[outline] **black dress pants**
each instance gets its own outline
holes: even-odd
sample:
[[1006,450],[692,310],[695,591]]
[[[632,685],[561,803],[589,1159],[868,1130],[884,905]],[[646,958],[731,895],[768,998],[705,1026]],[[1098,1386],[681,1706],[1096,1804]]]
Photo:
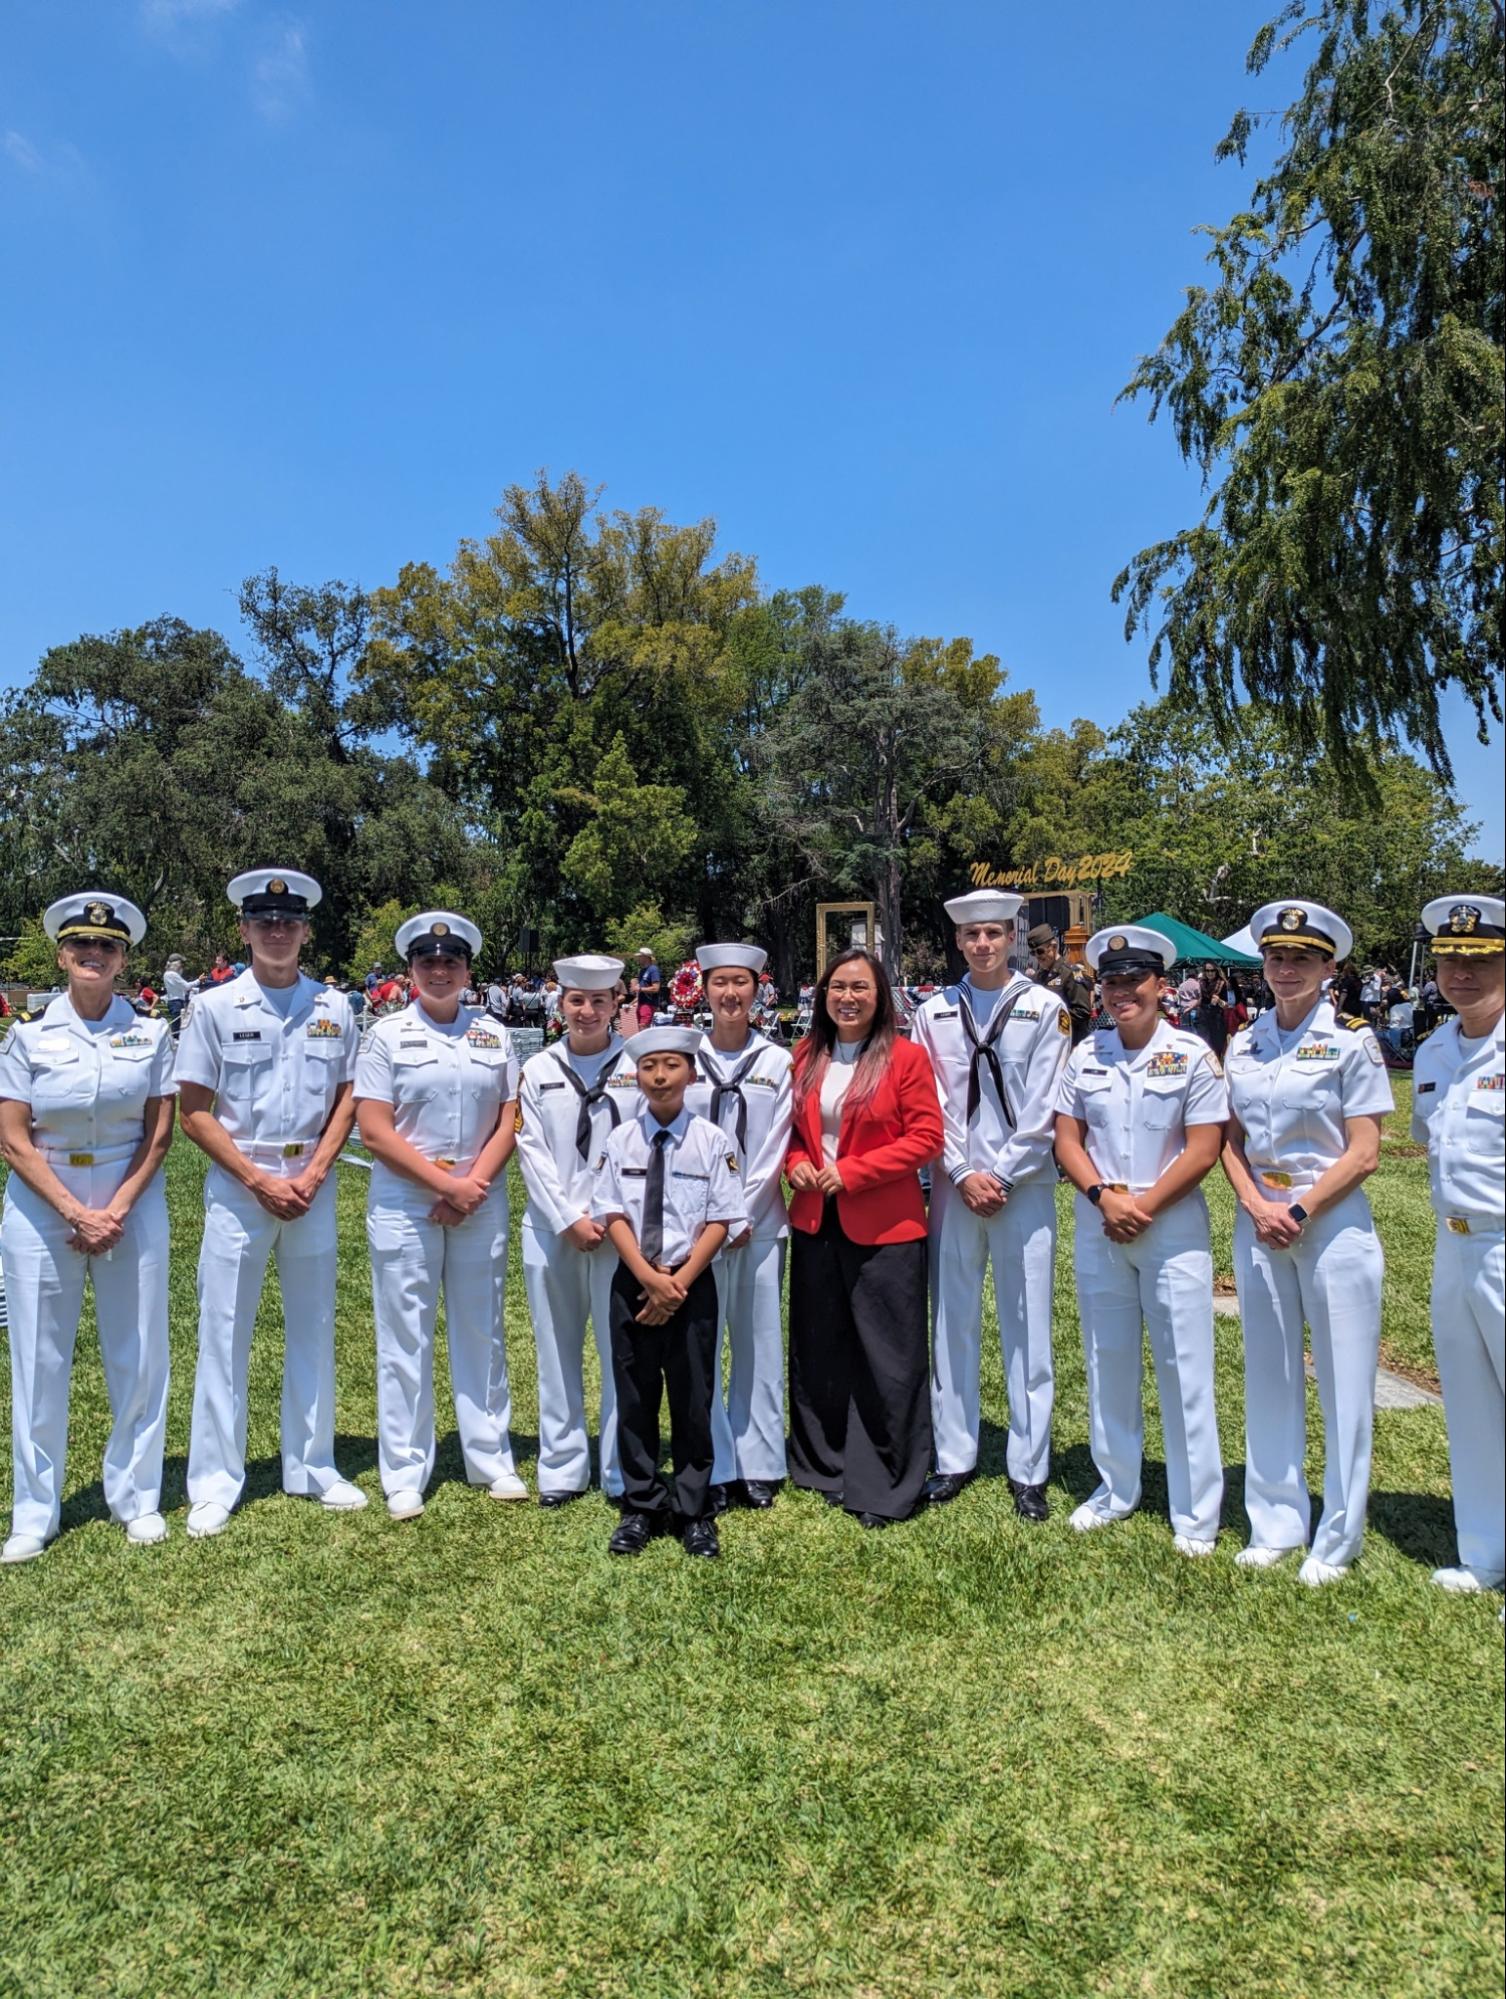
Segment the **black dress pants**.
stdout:
[[917,1506],[932,1460],[927,1295],[927,1245],[925,1240],[873,1246],[853,1243],[842,1230],[835,1200],[828,1200],[819,1233],[793,1232],[791,1248],[789,1391],[791,1412],[790,1475],[795,1485],[842,1495],[845,1509],[904,1520]]
[[[713,1462],[711,1418],[719,1326],[715,1281],[709,1268],[695,1280],[682,1307],[661,1327],[637,1323],[634,1316],[641,1308],[641,1284],[620,1261],[611,1283],[609,1321],[612,1368],[617,1400],[619,1457],[624,1481],[624,1509],[667,1518],[673,1511],[686,1521],[699,1519],[704,1511]],[[667,1486],[659,1470],[661,1398],[668,1391],[673,1489]]]

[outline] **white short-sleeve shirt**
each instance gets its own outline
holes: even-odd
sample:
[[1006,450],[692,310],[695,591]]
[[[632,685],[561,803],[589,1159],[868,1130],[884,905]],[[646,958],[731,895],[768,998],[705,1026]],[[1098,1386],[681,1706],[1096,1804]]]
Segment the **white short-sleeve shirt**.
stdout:
[[674,1268],[686,1261],[706,1224],[725,1223],[729,1236],[741,1233],[748,1220],[737,1162],[724,1133],[706,1119],[683,1110],[667,1128],[646,1107],[610,1134],[594,1168],[592,1215],[604,1224],[618,1217],[625,1218],[640,1243],[652,1136],[663,1130],[670,1133],[665,1172],[662,1263]]
[[1417,1051],[1413,1075],[1413,1136],[1427,1145],[1433,1206],[1440,1217],[1468,1220],[1473,1226],[1501,1230],[1506,1206],[1506,1022],[1498,1023],[1491,1035],[1470,1040],[1463,1036],[1456,1018],[1437,1028]]
[[238,977],[198,995],[183,1027],[177,1058],[177,1079],[215,1091],[215,1116],[237,1144],[306,1145],[317,1142],[333,1110],[340,1086],[353,1079],[360,1036],[346,995],[300,973],[287,1008],[270,1000],[250,970]]
[[[709,1034],[703,1036],[697,1059],[697,1080],[687,1089],[686,1108],[719,1125],[738,1161],[746,1207],[756,1239],[777,1238],[788,1235],[788,1222],[781,1179],[789,1142],[792,1118],[791,1054],[757,1033],[749,1035],[743,1051],[733,1054],[716,1050]],[[742,1106],[745,1144],[738,1144],[739,1100]],[[718,1119],[710,1116],[719,1087],[722,1091]]]
[[[607,1134],[641,1107],[635,1068],[620,1037],[613,1034],[605,1051],[592,1057],[573,1054],[566,1039],[536,1053],[523,1064],[518,1096],[518,1159],[529,1197],[523,1226],[555,1236],[591,1214],[593,1164],[601,1153]],[[586,1106],[590,1134],[584,1155],[580,1149],[582,1098],[577,1082],[599,1100]]]
[[1244,1130],[1246,1157],[1267,1195],[1309,1187],[1341,1157],[1346,1147],[1345,1120],[1364,1115],[1387,1116],[1394,1108],[1393,1091],[1378,1042],[1368,1026],[1356,1029],[1341,1025],[1330,1002],[1321,1000],[1303,1023],[1291,1030],[1280,1029],[1274,1008],[1233,1038],[1225,1063],[1231,1111]]
[[431,1162],[469,1165],[496,1131],[502,1106],[517,1097],[518,1071],[507,1030],[484,1013],[462,1007],[454,1023],[436,1023],[416,1000],[398,1014],[379,1019],[361,1050],[355,1073],[355,1097],[391,1104],[397,1134]]
[[1087,1126],[1085,1150],[1104,1183],[1142,1192],[1154,1185],[1185,1148],[1185,1132],[1193,1125],[1222,1124],[1228,1118],[1228,1097],[1220,1065],[1212,1050],[1197,1036],[1160,1021],[1145,1048],[1129,1051],[1112,1025],[1092,1032],[1071,1052],[1061,1079],[1056,1112],[1079,1119]]
[[175,1093],[171,1032],[166,1021],[137,1015],[126,999],[115,995],[101,1023],[85,1023],[76,1013],[66,993],[61,995],[34,1021],[16,1023],[0,1043],[0,1098],[26,1103],[31,1110],[33,1143],[46,1152],[129,1152],[143,1140],[145,1103]]

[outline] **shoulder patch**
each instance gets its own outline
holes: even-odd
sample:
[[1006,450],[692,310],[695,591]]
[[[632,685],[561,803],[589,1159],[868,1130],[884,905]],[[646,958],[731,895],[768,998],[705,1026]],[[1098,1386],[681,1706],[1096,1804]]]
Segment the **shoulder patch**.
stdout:
[[739,1172],[739,1168],[737,1159],[734,1153],[728,1152],[725,1156],[726,1164],[729,1170],[736,1174]]
[[1375,1065],[1385,1067],[1384,1055],[1375,1035],[1367,1027],[1360,1037],[1362,1043],[1369,1058]]
[[1216,1052],[1209,1048],[1206,1057],[1208,1065],[1217,1077],[1222,1077],[1224,1073],[1223,1066]]
[[515,1108],[513,1127],[515,1135],[521,1133],[524,1128],[524,1115],[521,1102],[518,1102]]
[[1059,1033],[1064,1036],[1069,1035],[1071,1030],[1071,1021],[1069,1012],[1064,1007],[1058,1009],[1057,1018],[1057,1025]]

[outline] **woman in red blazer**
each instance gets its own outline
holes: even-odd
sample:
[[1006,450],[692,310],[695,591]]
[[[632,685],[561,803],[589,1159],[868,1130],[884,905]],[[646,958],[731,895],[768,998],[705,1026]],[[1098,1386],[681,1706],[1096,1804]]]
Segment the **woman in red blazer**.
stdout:
[[917,1169],[942,1153],[943,1127],[933,1073],[925,1051],[898,1037],[893,995],[881,964],[867,951],[849,950],[832,961],[816,988],[811,1032],[794,1051],[794,1119],[785,1173],[792,1189],[789,1389],[791,1408],[790,1474],[794,1484],[818,1491],[874,1529],[908,1517],[919,1503],[931,1460],[927,1294],[927,1219]]

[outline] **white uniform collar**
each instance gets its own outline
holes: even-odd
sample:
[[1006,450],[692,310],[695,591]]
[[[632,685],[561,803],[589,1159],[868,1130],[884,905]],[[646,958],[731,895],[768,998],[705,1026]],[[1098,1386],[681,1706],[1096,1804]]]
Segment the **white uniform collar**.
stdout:
[[[49,1003],[41,1018],[42,1022],[88,1038],[94,1030],[82,1020],[73,1007],[69,995],[65,990]],[[111,1003],[102,1019],[101,1026],[122,1026],[137,1019],[134,1009],[124,995],[112,994]]]
[[1300,1030],[1281,1029],[1274,1005],[1260,1015],[1254,1026],[1256,1034],[1264,1031],[1267,1042],[1274,1048],[1278,1048],[1283,1037],[1291,1033],[1308,1034],[1332,1033],[1337,1027],[1337,1013],[1330,999],[1320,996],[1310,1014],[1300,1025]]
[[654,1135],[661,1130],[669,1133],[672,1141],[678,1144],[685,1135],[692,1114],[683,1104],[679,1114],[668,1126],[662,1125],[645,1103],[636,1114],[646,1141],[651,1143]]
[[[263,989],[250,967],[227,984],[233,1003],[236,1007],[265,1006],[269,1012],[275,1012],[264,999]],[[301,970],[291,988],[279,990],[293,990],[296,994],[293,1009],[296,1013],[311,991],[317,993],[325,990],[320,983]]]
[[1131,1050],[1122,1042],[1117,1025],[1110,1029],[1128,1066],[1136,1069],[1159,1049],[1173,1045],[1174,1030],[1162,1015],[1147,1043],[1139,1049]]

